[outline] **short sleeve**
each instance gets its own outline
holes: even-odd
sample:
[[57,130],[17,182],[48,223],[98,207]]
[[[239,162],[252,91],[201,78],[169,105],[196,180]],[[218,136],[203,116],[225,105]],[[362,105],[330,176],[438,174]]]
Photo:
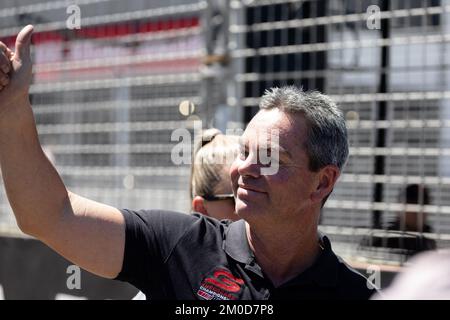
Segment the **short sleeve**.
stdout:
[[179,241],[183,236],[195,223],[199,218],[198,216],[168,211],[152,210],[131,211],[124,208],[121,212],[125,220],[125,248],[122,269],[115,280],[125,281],[130,283],[148,295],[162,286],[160,282],[165,271],[164,265],[173,250]]

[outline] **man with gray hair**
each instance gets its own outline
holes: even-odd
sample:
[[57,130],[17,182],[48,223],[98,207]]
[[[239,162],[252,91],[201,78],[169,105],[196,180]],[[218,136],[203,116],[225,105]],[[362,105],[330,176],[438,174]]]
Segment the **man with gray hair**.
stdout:
[[349,268],[332,250],[328,238],[317,231],[321,208],[334,187],[348,155],[347,135],[342,113],[328,97],[317,92],[307,93],[293,87],[286,87],[269,91],[262,97],[261,109],[249,124],[243,135],[240,154],[230,169],[233,191],[236,201],[236,212],[242,219],[236,222],[215,220],[198,214],[188,215],[168,211],[146,210],[139,211],[121,210],[87,199],[67,190],[56,170],[45,155],[39,143],[28,94],[31,77],[30,40],[33,28],[29,25],[18,34],[15,54],[0,42],[0,78],[5,78],[4,87],[0,92],[0,164],[9,201],[22,231],[39,239],[69,260],[94,274],[131,283],[153,300],[164,299],[246,300],[319,298],[334,299],[368,299],[374,291],[364,277]]

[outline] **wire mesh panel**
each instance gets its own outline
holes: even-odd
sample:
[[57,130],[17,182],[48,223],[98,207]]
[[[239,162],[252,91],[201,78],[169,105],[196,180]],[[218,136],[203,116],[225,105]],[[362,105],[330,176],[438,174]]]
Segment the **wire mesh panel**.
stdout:
[[[171,134],[176,128],[186,128],[192,132],[192,119],[178,110],[181,100],[191,100],[196,106],[195,115],[204,120],[204,126],[241,127],[256,113],[259,100],[265,89],[275,86],[294,85],[328,94],[340,105],[346,117],[350,144],[350,157],[337,185],[323,211],[321,226],[335,241],[338,251],[347,255],[396,260],[395,251],[364,252],[360,250],[366,236],[382,232],[408,210],[403,193],[407,185],[427,186],[430,200],[414,209],[430,228],[413,231],[435,240],[438,247],[446,247],[450,238],[450,100],[449,78],[450,1],[438,0],[311,0],[155,1],[77,0],[82,17],[80,29],[67,27],[69,1],[5,1],[0,10],[0,38],[10,46],[20,27],[27,23],[35,24],[34,47],[34,81],[30,91],[41,142],[69,188],[82,195],[119,207],[144,208],[162,208],[186,211],[188,207],[188,165],[174,165],[170,154],[177,141],[172,141]],[[2,192],[0,222],[7,225],[15,225],[6,198]],[[421,188],[417,196],[423,200],[424,192]]]
[[[438,247],[447,247],[450,234],[449,151],[449,131],[448,76],[449,2],[436,0],[394,1],[339,0],[291,1],[256,1],[231,1],[233,18],[230,28],[232,45],[236,47],[231,54],[237,70],[236,80],[241,87],[242,98],[236,103],[243,108],[247,122],[257,110],[260,95],[268,87],[284,85],[302,86],[306,90],[319,90],[331,95],[343,110],[346,117],[350,143],[350,158],[338,183],[323,211],[321,227],[338,242],[338,250],[352,256],[369,256],[373,254],[360,251],[363,238],[377,230],[384,230],[406,209],[400,195],[409,183],[428,187],[431,202],[419,208],[431,228],[426,236],[435,239]],[[377,256],[385,261],[398,259],[386,251]]]
[[[80,27],[68,28],[73,1],[30,1],[2,1],[0,12],[0,38],[10,46],[14,46],[14,36],[23,25],[31,22],[35,27],[33,42],[34,78],[30,92],[41,144],[48,155],[54,162],[68,189],[85,196],[117,207],[142,208],[160,208],[187,211],[189,207],[188,194],[189,165],[175,165],[171,160],[172,147],[180,141],[172,141],[171,134],[176,128],[186,128],[192,132],[191,121],[179,111],[179,103],[184,100],[192,101],[196,106],[196,114],[202,116],[201,85],[202,77],[199,71],[204,50],[201,17],[207,5],[202,1],[171,0],[157,1],[80,0],[75,2],[81,15]],[[15,226],[12,213],[3,191],[1,195],[0,225]]]

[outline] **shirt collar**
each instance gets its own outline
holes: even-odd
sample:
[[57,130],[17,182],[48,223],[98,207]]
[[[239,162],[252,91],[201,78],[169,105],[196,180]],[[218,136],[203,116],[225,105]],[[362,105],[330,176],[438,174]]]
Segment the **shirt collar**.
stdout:
[[[319,232],[320,240],[322,251],[314,264],[295,278],[282,285],[282,287],[287,286],[296,285],[313,282],[321,286],[334,286],[337,284],[338,276],[339,260],[332,250],[331,243],[327,236]],[[246,226],[245,221],[241,219],[230,224],[226,232],[223,247],[225,251],[230,257],[239,262],[244,264],[248,264],[254,260],[254,255],[248,243],[246,232]]]
[[226,232],[223,246],[226,253],[235,260],[241,263],[248,264],[252,260],[254,256],[252,251],[249,245],[246,233],[246,225],[245,220],[241,219],[230,224]]
[[332,250],[331,243],[327,236],[326,236],[320,232],[319,233],[322,250],[319,256],[313,265],[293,279],[287,282],[284,286],[296,285],[306,283],[314,283],[320,286],[332,287],[337,285],[338,276],[339,262],[338,258]]

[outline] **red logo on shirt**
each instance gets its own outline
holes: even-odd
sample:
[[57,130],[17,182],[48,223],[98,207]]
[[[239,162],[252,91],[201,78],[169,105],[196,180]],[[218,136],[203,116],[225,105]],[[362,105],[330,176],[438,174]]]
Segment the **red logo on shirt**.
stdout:
[[230,271],[222,267],[214,270],[211,275],[203,279],[200,287],[197,293],[201,298],[209,300],[237,300],[244,284],[243,280],[234,276]]

